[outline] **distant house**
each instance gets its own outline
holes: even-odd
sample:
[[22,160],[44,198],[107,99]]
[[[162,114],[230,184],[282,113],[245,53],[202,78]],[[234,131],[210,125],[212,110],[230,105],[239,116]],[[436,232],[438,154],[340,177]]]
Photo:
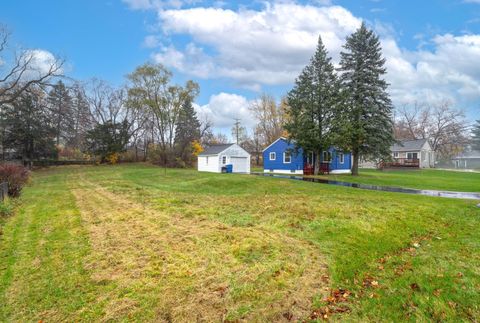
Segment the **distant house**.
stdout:
[[[315,162],[315,155],[311,152],[305,152],[300,148],[296,147],[293,141],[289,142],[286,138],[282,137],[272,143],[263,150],[264,172],[279,173],[284,173],[303,174],[310,173]],[[323,170],[332,173],[350,173],[351,169],[351,153],[341,151],[332,147],[322,152],[321,162]]]
[[457,169],[480,169],[480,152],[478,151],[469,151],[471,152],[466,152],[456,156],[452,159],[453,167]]
[[238,145],[236,144],[221,144],[219,145],[211,145],[198,155],[198,171],[202,171],[219,173],[222,171],[222,167],[226,167],[228,165],[232,165],[232,171],[235,173],[250,173],[250,154]]
[[390,165],[388,166],[399,167],[432,168],[435,167],[435,154],[429,143],[427,139],[420,139],[416,140],[408,140],[399,142],[395,144],[391,147],[393,162],[388,164]]

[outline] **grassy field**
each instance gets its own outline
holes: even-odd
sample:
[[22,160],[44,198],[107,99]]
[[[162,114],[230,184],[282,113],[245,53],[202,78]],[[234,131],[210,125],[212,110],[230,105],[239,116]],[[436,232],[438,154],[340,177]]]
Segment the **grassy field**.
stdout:
[[323,178],[349,182],[362,183],[377,185],[424,189],[445,190],[467,192],[480,192],[480,173],[461,172],[444,170],[427,169],[417,170],[387,170],[383,171],[372,169],[360,169],[360,176],[342,175],[335,175],[317,176]]
[[[200,173],[190,170],[164,170],[152,166],[138,165],[62,167],[35,172],[31,185],[25,190],[15,214],[3,222],[0,249],[0,321],[199,321],[273,321],[329,319],[347,321],[476,321],[480,316],[480,210],[475,206],[477,202],[362,190],[246,175]],[[465,181],[463,174],[455,174],[456,182]],[[466,187],[476,187],[466,180]]]

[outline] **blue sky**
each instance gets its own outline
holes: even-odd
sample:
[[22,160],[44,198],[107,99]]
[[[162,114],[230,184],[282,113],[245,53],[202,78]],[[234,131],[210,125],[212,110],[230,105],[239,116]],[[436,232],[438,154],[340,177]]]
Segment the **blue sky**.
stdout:
[[248,111],[248,104],[262,92],[267,92],[279,98],[290,89],[294,80],[313,52],[316,38],[320,33],[336,63],[343,39],[363,20],[380,35],[388,65],[388,79],[393,100],[397,106],[418,101],[433,103],[446,99],[466,110],[469,119],[480,118],[480,0],[421,1],[365,0],[259,1],[148,0],[79,0],[75,1],[47,0],[40,1],[28,0],[21,1],[5,0],[0,6],[0,22],[7,25],[13,33],[12,42],[21,47],[47,51],[67,58],[67,74],[81,80],[98,77],[117,85],[124,83],[124,76],[140,64],[148,60],[164,64],[175,73],[175,82],[183,83],[187,78],[197,81],[201,87],[197,110],[212,119],[218,129],[228,129],[233,117],[240,117],[248,127],[254,122]]

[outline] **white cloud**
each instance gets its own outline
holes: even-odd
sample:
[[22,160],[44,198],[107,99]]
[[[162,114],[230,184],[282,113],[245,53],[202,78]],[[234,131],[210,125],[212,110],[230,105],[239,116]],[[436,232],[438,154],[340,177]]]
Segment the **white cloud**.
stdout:
[[[187,36],[190,42],[183,46],[161,46],[152,56],[154,60],[186,74],[201,78],[223,78],[232,81],[242,88],[259,91],[266,85],[291,85],[299,72],[308,62],[315,49],[319,33],[336,65],[339,60],[339,55],[346,37],[360,25],[361,20],[343,7],[304,5],[291,1],[267,1],[262,8],[256,10],[243,8],[237,10],[225,9],[220,6],[168,9],[164,6],[155,7],[158,13],[159,23],[166,37]],[[419,49],[407,49],[400,47],[397,40],[399,36],[391,24],[376,21],[372,24],[382,40],[383,53],[387,59],[387,79],[391,85],[390,92],[395,104],[414,101],[436,101],[446,98],[463,105],[480,100],[480,51],[480,35],[464,35],[438,34],[434,37],[418,36]],[[235,109],[229,109],[228,106],[244,104],[247,99],[231,94],[221,93],[211,97],[209,104],[204,106],[222,127],[231,122]],[[149,6],[156,0],[127,0],[136,3],[139,8],[145,2]],[[157,44],[150,39],[149,44]],[[435,34],[435,30],[428,33]]]
[[[24,52],[23,57],[24,60],[29,60],[29,69],[25,72],[24,77],[27,78],[35,78],[48,73],[52,66],[54,66],[58,62],[55,56],[50,52],[46,50],[40,49],[35,49],[33,50],[28,50]],[[58,74],[62,72],[60,69],[57,73]]]
[[158,36],[153,35],[149,35],[145,37],[143,42],[143,46],[147,48],[155,48],[160,46],[161,44]]
[[189,43],[182,52],[171,46],[162,48],[160,52],[152,55],[154,61],[162,64],[166,66],[172,67],[183,73],[189,74],[201,78],[206,78],[211,74],[214,69],[212,58],[204,54],[203,49],[196,46],[192,43]]
[[200,0],[123,0],[123,2],[127,4],[131,9],[136,10],[164,9],[167,8],[180,8],[186,5],[191,5],[203,2]]
[[414,100],[436,102],[444,98],[461,103],[480,99],[480,67],[477,63],[480,59],[480,35],[455,36],[448,34],[434,37],[433,42],[435,46],[434,51],[402,51],[393,39],[382,40],[383,48],[387,60],[388,80],[391,84],[390,91],[394,101],[398,104],[404,103]]
[[230,130],[236,118],[240,118],[242,124],[248,128],[255,126],[255,120],[249,109],[251,102],[244,97],[236,94],[231,94],[222,92],[216,95],[212,95],[208,103],[202,106],[196,105],[196,110],[200,117],[202,118],[206,116],[213,122],[215,128],[219,129]]
[[204,51],[199,52],[201,59],[191,56],[187,58],[197,60],[196,64],[208,65],[201,69],[210,73],[203,77],[224,77],[232,79],[243,86],[258,88],[258,83],[273,85],[291,83],[314,52],[319,32],[333,57],[338,57],[344,38],[360,25],[360,20],[341,7],[336,6],[326,7],[317,7],[292,3],[267,3],[263,10],[243,10],[235,11],[219,8],[202,8],[159,10],[159,16],[164,32],[171,35],[184,34],[191,36],[194,42],[214,49],[215,54],[206,55]]

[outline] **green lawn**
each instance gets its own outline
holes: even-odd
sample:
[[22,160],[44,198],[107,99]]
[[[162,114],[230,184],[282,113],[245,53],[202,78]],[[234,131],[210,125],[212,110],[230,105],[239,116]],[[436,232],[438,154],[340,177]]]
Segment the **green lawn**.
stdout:
[[[322,317],[345,321],[476,321],[480,316],[480,209],[471,201],[371,191],[246,175],[198,173],[192,170],[168,170],[140,164],[113,166],[58,167],[35,172],[30,186],[25,189],[15,215],[2,222],[0,243],[0,321],[234,321],[238,320],[257,321],[306,320]],[[466,174],[448,173],[452,185],[424,171],[410,174],[405,186],[409,183],[455,187],[468,187],[463,191],[476,190],[477,185]],[[361,178],[377,174],[367,171]]]
[[423,189],[445,190],[467,192],[480,192],[480,173],[472,173],[432,169],[412,170],[387,170],[383,171],[374,169],[360,169],[360,176],[342,175],[327,175],[318,177],[350,182],[399,187]]

